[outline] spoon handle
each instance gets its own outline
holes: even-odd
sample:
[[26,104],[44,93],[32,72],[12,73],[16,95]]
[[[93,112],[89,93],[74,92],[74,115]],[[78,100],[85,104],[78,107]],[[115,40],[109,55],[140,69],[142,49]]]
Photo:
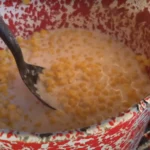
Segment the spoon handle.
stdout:
[[0,36],[4,42],[10,50],[14,57],[20,73],[23,74],[26,69],[26,63],[25,63],[21,49],[12,33],[9,28],[4,21],[0,15]]

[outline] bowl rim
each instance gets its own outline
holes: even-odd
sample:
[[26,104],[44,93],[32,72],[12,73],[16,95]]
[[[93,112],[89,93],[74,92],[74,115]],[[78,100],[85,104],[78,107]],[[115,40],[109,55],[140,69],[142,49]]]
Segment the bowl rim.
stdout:
[[[12,141],[28,143],[39,143],[56,142],[60,141],[69,140],[75,139],[80,137],[80,138],[92,135],[97,135],[98,133],[102,133],[102,135],[106,131],[113,128],[121,123],[125,122],[129,120],[136,114],[137,115],[148,109],[150,106],[150,95],[140,101],[139,103],[134,105],[126,110],[120,113],[115,117],[110,118],[101,122],[102,123],[92,125],[87,127],[81,128],[65,131],[61,131],[50,133],[35,133],[19,131],[6,129],[0,129],[0,140]],[[110,124],[111,121],[111,123],[113,122],[113,124]],[[115,120],[117,121],[114,122],[114,119]],[[9,137],[7,136],[8,134],[9,136]]]

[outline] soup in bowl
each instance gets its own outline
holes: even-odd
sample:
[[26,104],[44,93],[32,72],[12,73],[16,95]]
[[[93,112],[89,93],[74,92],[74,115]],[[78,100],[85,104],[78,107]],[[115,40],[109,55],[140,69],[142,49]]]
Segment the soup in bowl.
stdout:
[[35,149],[41,148],[66,149],[86,149],[90,148],[99,149],[135,149],[149,120],[149,102],[150,84],[149,73],[150,61],[149,57],[148,28],[146,20],[143,19],[143,15],[148,14],[146,7],[143,12],[136,9],[145,6],[135,3],[136,7],[128,1],[120,3],[119,1],[110,2],[94,0],[90,2],[66,1],[59,1],[55,2],[51,1],[30,1],[29,3],[15,2],[3,3],[5,6],[3,17],[16,36],[17,40],[21,47],[26,62],[44,67],[45,68],[41,74],[36,86],[40,94],[45,101],[57,110],[52,110],[41,104],[28,89],[24,84],[20,77],[14,60],[8,49],[1,43],[2,51],[0,51],[1,65],[1,103],[0,107],[1,121],[0,125],[1,131],[1,145],[5,148],[9,148],[31,147]]

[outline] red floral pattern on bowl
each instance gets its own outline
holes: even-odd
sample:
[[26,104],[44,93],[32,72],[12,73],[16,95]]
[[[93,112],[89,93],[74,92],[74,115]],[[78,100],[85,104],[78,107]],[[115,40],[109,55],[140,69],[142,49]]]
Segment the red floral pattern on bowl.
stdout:
[[[19,35],[25,37],[31,35],[34,31],[38,31],[43,28],[48,29],[67,28],[71,27],[93,29],[98,29],[107,34],[123,42],[130,47],[137,53],[143,53],[150,57],[150,11],[149,13],[150,2],[146,0],[70,0],[32,0],[29,5],[23,5],[20,0],[6,0],[4,1],[0,1],[0,10],[1,14],[10,27],[13,32],[16,36]],[[148,122],[150,119],[150,97],[147,97],[138,104],[124,112],[120,113],[117,117],[109,119],[104,122],[86,128],[63,132],[55,133],[37,134],[25,133],[16,131],[4,130],[0,130],[0,149],[10,150],[15,149],[26,150],[39,149],[37,150],[54,149],[65,149],[70,150],[77,149],[81,150],[85,149],[94,150],[132,150],[136,149],[143,134]],[[1,42],[1,47],[4,47],[3,42]],[[150,75],[150,68],[147,68],[148,71]]]

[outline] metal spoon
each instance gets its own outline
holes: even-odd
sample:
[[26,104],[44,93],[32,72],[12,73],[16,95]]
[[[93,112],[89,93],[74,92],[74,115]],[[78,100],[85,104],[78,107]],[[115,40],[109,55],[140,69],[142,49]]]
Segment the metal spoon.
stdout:
[[42,100],[40,96],[37,92],[37,88],[34,86],[36,85],[40,72],[41,74],[43,69],[42,67],[29,64],[27,64],[24,60],[23,55],[21,49],[12,33],[9,28],[5,23],[1,16],[0,19],[0,36],[4,42],[10,50],[14,57],[20,74],[22,79],[26,85],[30,90],[37,98],[40,101],[45,105],[49,107],[49,108],[56,109],[46,103],[44,100]]

